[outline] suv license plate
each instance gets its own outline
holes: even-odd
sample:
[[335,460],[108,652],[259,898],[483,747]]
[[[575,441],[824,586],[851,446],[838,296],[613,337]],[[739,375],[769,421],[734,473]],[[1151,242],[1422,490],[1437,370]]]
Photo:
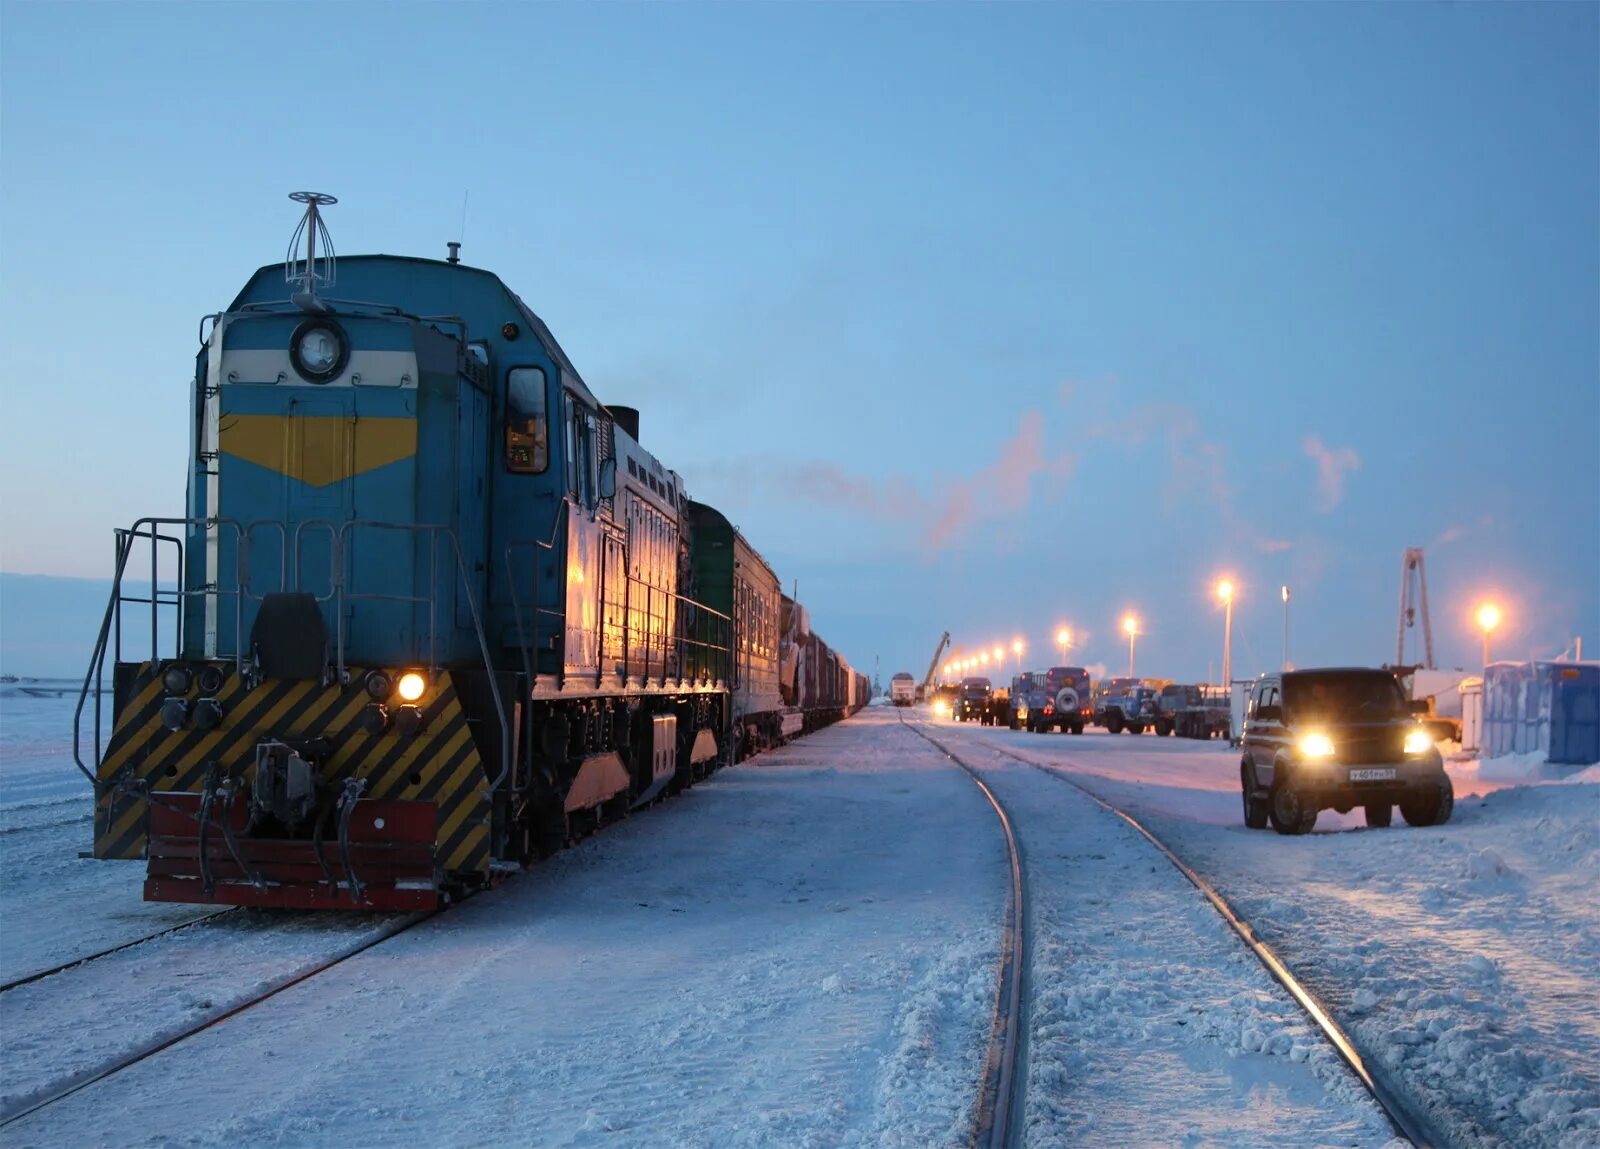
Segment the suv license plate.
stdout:
[[1378,768],[1376,769],[1351,769],[1349,777],[1352,782],[1367,781],[1393,780],[1396,776],[1396,770],[1392,768]]

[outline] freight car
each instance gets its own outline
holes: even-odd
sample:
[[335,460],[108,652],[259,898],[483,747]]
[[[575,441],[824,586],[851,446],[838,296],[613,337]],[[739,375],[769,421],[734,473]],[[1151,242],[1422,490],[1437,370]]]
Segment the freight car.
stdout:
[[[306,209],[286,262],[257,270],[227,310],[204,319],[191,392],[188,504],[183,518],[144,518],[116,535],[116,576],[75,720],[75,758],[95,785],[94,856],[147,860],[147,900],[296,907],[432,908],[729,762],[752,729],[761,745],[841,717],[865,702],[865,681],[808,629],[785,653],[788,619],[804,609],[779,595],[777,576],[715,510],[690,500],[681,477],[641,444],[638,412],[599,401],[541,319],[493,273],[458,262],[378,255],[334,261],[321,211],[333,198],[296,192]],[[148,576],[154,591],[131,592],[123,580]],[[101,709],[110,705],[113,731],[101,744]]]

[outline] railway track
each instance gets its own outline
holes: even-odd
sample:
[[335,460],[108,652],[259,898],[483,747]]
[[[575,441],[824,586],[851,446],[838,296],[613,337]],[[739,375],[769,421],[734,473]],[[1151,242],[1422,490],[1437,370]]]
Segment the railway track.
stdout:
[[975,1149],[1007,1149],[1017,1142],[1013,1135],[1014,1122],[1022,1112],[1026,1081],[1026,982],[1028,970],[1028,921],[1022,852],[1007,811],[978,771],[934,737],[899,716],[903,726],[934,746],[970,777],[993,808],[999,820],[1007,845],[1010,867],[1007,908],[1002,934],[996,995],[979,1094],[968,1142]]
[[[1130,826],[1176,868],[1206,899],[1278,983],[1284,987],[1341,1058],[1387,1118],[1396,1135],[1420,1149],[1431,1149],[1444,1144],[1427,1120],[1379,1075],[1371,1070],[1350,1037],[1340,1027],[1326,1006],[1300,981],[1286,963],[1256,933],[1219,892],[1138,819],[1055,768],[980,738],[978,743],[991,752],[1034,769],[1077,791]],[[975,770],[931,737],[925,736],[975,777]]]
[[[257,993],[220,1013],[201,1020],[174,1033],[170,1033],[134,1049],[120,1053],[99,1064],[76,1073],[41,1094],[31,1096],[13,1109],[0,1113],[0,1130],[8,1127],[118,1073],[147,1060],[176,1045],[251,1010],[287,990],[318,976],[444,912],[435,910],[413,914],[393,922],[378,932],[346,947],[306,968],[269,983]],[[192,922],[165,932],[170,933],[197,923]],[[128,948],[141,942],[134,942],[117,949]]]
[[11,990],[87,964],[160,938],[177,933],[209,920],[237,912],[236,907],[201,915],[132,940],[0,983],[0,995]]

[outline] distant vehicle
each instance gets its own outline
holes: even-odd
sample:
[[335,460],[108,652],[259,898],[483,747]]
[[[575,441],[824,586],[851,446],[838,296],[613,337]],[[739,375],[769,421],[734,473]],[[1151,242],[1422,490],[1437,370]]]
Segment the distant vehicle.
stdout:
[[1007,723],[1010,711],[1010,690],[1005,687],[995,687],[991,692],[986,709],[981,719],[982,724],[996,726]]
[[1047,670],[1031,672],[1026,713],[1019,716],[1019,726],[1033,732],[1047,732],[1053,728],[1079,735],[1093,716],[1089,673],[1082,667],[1053,667]]
[[909,672],[900,672],[892,676],[890,691],[892,704],[896,706],[911,706],[915,704],[916,698],[916,681]]
[[944,684],[931,688],[929,695],[930,707],[935,715],[939,717],[952,717],[955,709],[955,701],[960,690],[956,685]]
[[953,716],[959,721],[980,721],[987,711],[992,688],[990,680],[986,677],[969,677],[962,680],[953,703]]
[[1369,827],[1389,827],[1395,804],[1412,827],[1447,823],[1453,811],[1453,788],[1429,731],[1416,718],[1424,704],[1408,702],[1393,674],[1385,670],[1351,668],[1306,670],[1261,676],[1252,687],[1244,730],[1240,776],[1245,825],[1256,830],[1270,822],[1280,834],[1305,834],[1313,828],[1321,808],[1333,808],[1344,814],[1361,805]]
[[1146,728],[1155,725],[1158,709],[1157,700],[1159,696],[1156,689],[1134,680],[1112,680],[1112,682],[1132,682],[1119,691],[1103,693],[1094,701],[1092,719],[1094,723],[1105,727],[1109,733],[1118,734],[1125,730],[1135,735],[1142,734]]
[[1162,688],[1158,698],[1155,730],[1158,735],[1165,736],[1175,733],[1180,737],[1207,739],[1215,737],[1231,738],[1231,718],[1230,695],[1226,687],[1218,685],[1196,685],[1170,684]]
[[1025,672],[1013,677],[1008,699],[1007,726],[1013,730],[1023,728],[1029,719],[1030,711],[1030,699],[1034,681],[1034,672]]

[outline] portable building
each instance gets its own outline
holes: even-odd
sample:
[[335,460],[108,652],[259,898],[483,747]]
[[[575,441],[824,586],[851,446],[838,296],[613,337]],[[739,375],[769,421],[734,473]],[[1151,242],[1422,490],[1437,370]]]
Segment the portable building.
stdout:
[[1501,662],[1485,667],[1481,748],[1484,758],[1544,752],[1548,763],[1565,765],[1588,765],[1600,762],[1600,662],[1534,662],[1519,663]]

